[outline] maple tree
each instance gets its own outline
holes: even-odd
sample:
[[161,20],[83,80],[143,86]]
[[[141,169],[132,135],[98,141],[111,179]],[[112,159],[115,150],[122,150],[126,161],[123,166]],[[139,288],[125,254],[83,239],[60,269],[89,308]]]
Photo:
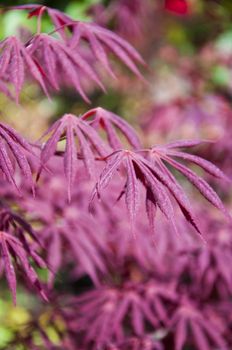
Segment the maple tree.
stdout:
[[[189,346],[199,350],[226,349],[232,344],[229,333],[232,322],[227,322],[231,306],[227,309],[222,301],[231,299],[232,281],[230,267],[232,262],[231,215],[227,206],[214,189],[216,178],[223,186],[231,186],[231,179],[207,157],[192,151],[215,146],[213,142],[197,138],[177,139],[165,144],[146,143],[139,130],[117,114],[101,107],[95,107],[76,115],[69,110],[49,126],[37,141],[29,142],[10,126],[0,122],[0,167],[1,171],[0,230],[0,271],[7,282],[15,305],[17,297],[17,281],[23,279],[24,288],[41,297],[41,304],[50,306],[49,327],[53,325],[59,334],[59,344],[55,346],[40,324],[40,317],[30,320],[24,333],[15,335],[23,349],[108,350],[167,349],[184,350]],[[38,30],[25,40],[19,36],[9,36],[0,42],[0,91],[19,104],[25,84],[32,80],[49,99],[57,90],[62,94],[65,88],[76,91],[85,103],[90,103],[88,83],[106,92],[107,79],[117,79],[118,71],[117,61],[138,78],[142,87],[146,86],[146,80],[141,72],[147,66],[140,54],[122,37],[97,23],[75,20],[65,13],[47,6],[33,4],[8,7],[5,11],[28,11],[28,20],[35,16]],[[120,33],[124,32],[122,23],[133,17],[133,27],[129,35],[140,32],[140,16],[146,15],[146,7],[140,15],[141,3],[122,0],[109,6],[108,20],[117,17],[117,11],[121,8],[123,16],[119,18],[118,29]],[[163,106],[151,112],[143,126],[147,131],[160,121],[153,113],[160,115],[166,131],[166,114],[174,106],[180,111],[182,106],[180,101],[174,101],[172,106]],[[56,290],[56,285],[63,284],[63,268],[67,279],[78,283],[87,276],[90,286],[78,293],[60,292]],[[187,2],[182,0],[165,1],[163,9],[182,15],[188,14]],[[203,198],[211,204],[209,211],[218,210],[216,220],[204,213]],[[43,32],[42,19],[46,14],[54,29],[48,33]],[[42,281],[37,267],[48,272],[47,281]],[[9,349],[17,349],[17,340],[9,343]],[[33,336],[35,328],[40,339],[39,346]],[[63,327],[61,332],[56,323],[58,318]],[[195,106],[194,98],[189,105]],[[178,126],[182,121],[176,120]],[[194,193],[196,188],[200,195]]]

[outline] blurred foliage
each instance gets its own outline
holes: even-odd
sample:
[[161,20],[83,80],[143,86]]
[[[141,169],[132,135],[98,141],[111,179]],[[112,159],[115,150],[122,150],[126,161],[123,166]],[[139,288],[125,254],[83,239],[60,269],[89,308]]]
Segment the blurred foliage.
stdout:
[[[189,57],[197,60],[200,50],[204,45],[211,44],[222,54],[232,53],[232,0],[209,0],[193,1],[193,14],[187,18],[169,15],[163,15],[162,21],[157,22],[161,27],[159,36],[154,38],[150,35],[144,36],[144,42],[148,41],[149,50],[144,50],[144,56],[147,55],[151,67],[151,92],[147,93],[146,89],[139,83],[129,83],[130,79],[125,76],[119,69],[120,83],[117,81],[108,83],[108,94],[104,95],[97,91],[91,92],[92,106],[100,105],[127,117],[131,122],[158,98],[162,100],[180,97],[191,93],[188,84],[178,73],[176,66],[182,58],[188,63]],[[24,92],[21,106],[17,106],[1,95],[0,102],[1,119],[10,123],[20,132],[27,135],[30,139],[37,139],[46,128],[50,121],[68,111],[79,113],[85,111],[87,107],[76,94],[70,91],[66,91],[56,95],[51,102],[42,96],[36,87],[29,85]],[[10,296],[5,292],[1,283],[0,306],[0,349],[4,349],[13,339],[16,331],[31,319],[32,308],[39,308],[37,301],[23,290],[20,290],[18,296],[19,304],[16,308],[12,306]],[[230,87],[231,70],[225,65],[216,62],[211,65],[204,64],[199,60],[196,65],[198,70],[205,76],[205,85],[212,91]],[[88,11],[89,7],[98,3],[110,4],[110,1],[92,0],[65,1],[61,0],[36,1],[38,3],[64,10],[74,18],[85,20],[91,19]],[[3,13],[0,18],[0,38],[14,34],[19,26],[24,26],[33,31],[36,27],[36,18],[28,20],[25,12],[17,11]],[[38,318],[49,336],[55,343],[59,341],[57,333],[49,322],[49,313],[45,313]],[[2,6],[29,4],[31,0],[25,1],[8,0],[0,2]],[[45,15],[43,19],[43,29],[48,32],[52,30],[51,24]],[[171,46],[177,53],[176,60],[169,62],[169,50]],[[40,343],[40,334],[35,334],[38,344]],[[164,48],[162,54],[156,53]],[[59,326],[62,330],[62,322],[60,321]],[[152,31],[156,32],[155,26]]]

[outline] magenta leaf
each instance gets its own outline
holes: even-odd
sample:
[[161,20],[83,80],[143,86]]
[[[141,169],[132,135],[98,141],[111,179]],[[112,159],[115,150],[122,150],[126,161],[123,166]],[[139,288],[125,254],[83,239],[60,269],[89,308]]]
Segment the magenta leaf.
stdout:
[[[164,311],[164,305],[168,308],[171,304],[176,302],[176,295],[170,288],[168,294],[163,286],[159,287],[153,282],[143,284],[135,284],[128,282],[118,288],[106,286],[103,286],[78,297],[71,303],[68,312],[68,317],[74,319],[77,325],[76,329],[78,334],[84,332],[84,339],[83,343],[86,347],[90,344],[94,343],[96,348],[100,347],[103,348],[109,342],[115,341],[120,344],[125,338],[125,323],[127,326],[127,331],[138,336],[144,336],[145,325],[149,325],[151,329],[155,329],[162,323],[166,324],[167,320],[167,316]],[[86,326],[91,322],[91,327]]]
[[46,253],[50,270],[50,284],[53,284],[54,276],[64,264],[67,252],[71,259],[80,266],[83,271],[89,275],[97,285],[99,279],[98,274],[101,273],[106,272],[106,268],[104,264],[104,253],[105,249],[104,242],[102,242],[102,238],[97,231],[97,226],[93,219],[82,212],[80,215],[77,209],[72,208],[71,210],[75,212],[75,221],[69,219],[66,212],[63,216],[63,225],[45,223],[43,231],[42,229],[40,235],[47,248],[47,252]]
[[200,177],[195,173],[186,167],[184,165],[180,164],[169,157],[166,157],[163,159],[167,160],[168,163],[172,165],[186,177],[200,192],[208,201],[220,210],[227,216],[230,217],[230,215],[220,199],[216,193],[206,181]]
[[31,167],[28,159],[30,155],[33,155],[33,151],[31,145],[22,137],[18,134],[10,127],[0,122],[0,167],[7,180],[12,184],[19,190],[14,178],[14,165],[12,162],[12,157],[13,157],[22,173],[25,177],[33,191],[34,191],[34,187]]
[[[13,85],[15,90],[15,98],[18,103],[20,93],[22,89],[23,85],[25,81],[25,75],[27,71],[39,84],[42,88],[46,95],[47,91],[42,74],[37,65],[33,59],[29,54],[23,43],[20,42],[16,37],[12,36],[7,38],[0,43],[0,79],[5,82]],[[5,92],[4,89],[2,85],[2,91]]]
[[89,100],[85,93],[80,80],[80,72],[84,73],[88,78],[104,90],[102,83],[93,69],[90,65],[78,52],[74,52],[62,42],[46,34],[38,34],[32,38],[32,39],[27,45],[27,51],[34,61],[39,62],[39,64],[42,68],[45,76],[47,80],[53,88],[58,89],[60,86],[60,77],[62,72],[68,81],[80,94],[85,101],[89,103]]
[[115,150],[122,148],[122,144],[113,127],[117,128],[127,140],[130,145],[135,149],[140,149],[141,147],[139,139],[134,129],[124,120],[115,114],[102,108],[98,107],[89,111],[82,116],[82,120],[87,120],[92,117],[90,124],[95,127],[98,128],[102,127],[105,130],[110,146]]
[[116,56],[136,75],[141,79],[144,79],[134,62],[144,64],[142,57],[138,53],[128,42],[121,38],[116,34],[107,29],[99,26],[93,23],[89,23],[77,21],[73,23],[73,33],[71,38],[69,42],[70,47],[74,50],[78,49],[81,39],[84,39],[88,41],[93,54],[95,57],[111,75],[113,75],[112,70],[105,51],[105,47],[111,51]]
[[[105,70],[112,76],[114,76],[107,54],[107,50],[109,50],[135,74],[140,78],[144,79],[137,67],[135,63],[144,64],[144,61],[138,52],[125,40],[121,38],[116,34],[111,31],[100,26],[94,23],[91,23],[76,21],[61,11],[46,6],[36,5],[26,5],[10,7],[13,9],[29,10],[29,17],[41,15],[41,11],[47,11],[47,12],[55,27],[55,29],[61,36],[65,43],[73,50],[73,54],[77,54],[82,39],[87,42],[95,59],[100,62]],[[71,38],[67,35],[66,30],[68,28],[71,34]]]
[[[58,142],[62,140],[65,136],[66,142],[64,153],[64,170],[68,183],[68,193],[69,201],[71,198],[71,190],[73,186],[76,174],[77,167],[78,153],[79,152],[79,157],[84,160],[84,163],[90,176],[94,176],[95,166],[95,156],[105,157],[108,152],[108,147],[102,140],[92,126],[85,121],[71,114],[66,114],[49,128],[43,136],[51,135],[50,137],[43,147],[41,153],[41,161],[44,166],[56,152]],[[79,150],[78,150],[75,140],[76,136],[79,143]]]
[[0,250],[1,254],[0,255],[3,261],[7,281],[12,294],[14,303],[16,304],[16,275],[13,263],[14,260],[18,267],[24,271],[24,274],[28,282],[37,289],[45,300],[47,299],[46,295],[38,279],[37,275],[35,271],[29,263],[28,258],[33,256],[30,251],[26,251],[19,239],[1,230],[0,235]]
[[[126,200],[128,211],[130,214],[132,228],[135,224],[134,219],[136,216],[136,210],[140,203],[140,199],[137,191],[140,181],[146,189],[146,191],[149,190],[149,199],[156,208],[157,205],[171,223],[175,230],[174,213],[171,201],[165,188],[169,190],[169,191],[175,199],[187,220],[193,225],[198,232],[200,232],[192,213],[191,207],[185,194],[178,183],[172,181],[161,171],[157,168],[152,167],[152,164],[150,163],[138,153],[135,153],[131,151],[121,150],[122,151],[117,151],[108,156],[106,165],[102,172],[93,192],[91,201],[97,193],[99,196],[102,190],[107,187],[112,178],[120,168],[126,168],[127,176],[133,176],[133,182],[131,183],[132,179],[125,184],[126,192]],[[151,223],[151,210],[149,210],[149,220]]]
[[139,200],[140,195],[139,190],[139,185],[137,180],[135,171],[132,160],[128,157],[126,159],[127,176],[126,191],[125,195],[127,207],[129,212],[130,218],[132,224],[135,223],[137,214],[138,213],[140,198]]
[[214,177],[225,180],[229,181],[222,171],[210,162],[198,156],[197,156],[182,152],[173,150],[173,149],[178,148],[185,147],[191,147],[200,144],[200,141],[188,140],[189,141],[184,140],[172,143],[165,146],[159,146],[153,147],[150,153],[150,156],[155,165],[156,165],[166,172],[170,177],[172,176],[170,172],[162,161],[166,162],[172,166],[176,169],[188,179],[200,192],[207,200],[221,211],[230,219],[230,215],[217,194],[208,183],[194,172],[186,167],[186,166],[176,161],[173,157],[178,158],[189,161],[197,165],[204,170]]
[[223,349],[227,349],[226,344],[217,328],[211,320],[207,318],[207,314],[197,309],[189,302],[185,301],[183,305],[178,308],[171,321],[174,328],[175,334],[175,350],[181,350],[185,348],[185,346],[195,346],[199,350],[208,350],[213,347]]
[[219,179],[221,179],[225,181],[230,181],[222,171],[212,163],[202,158],[201,157],[186,153],[177,151],[170,151],[168,154],[171,156],[183,159],[184,160],[186,160],[195,164],[202,168],[202,169],[211,175]]

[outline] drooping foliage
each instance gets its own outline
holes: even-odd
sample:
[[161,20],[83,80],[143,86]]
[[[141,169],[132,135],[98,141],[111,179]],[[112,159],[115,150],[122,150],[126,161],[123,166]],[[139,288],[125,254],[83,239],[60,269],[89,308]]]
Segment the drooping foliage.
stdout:
[[[16,304],[17,286],[22,287],[37,298],[36,312],[24,325],[23,331],[14,329],[15,338],[10,340],[4,349],[62,350],[187,350],[231,349],[232,343],[231,335],[232,255],[231,223],[229,192],[231,187],[230,164],[222,161],[218,155],[221,143],[196,133],[193,139],[183,132],[181,138],[171,136],[194,122],[194,132],[212,117],[208,108],[204,113],[207,98],[199,98],[196,89],[198,75],[191,71],[190,62],[184,62],[183,77],[189,75],[194,91],[193,96],[151,106],[149,111],[137,124],[132,112],[125,119],[120,116],[120,100],[113,112],[102,107],[82,108],[77,113],[74,107],[54,120],[36,140],[28,141],[6,123],[0,123],[0,273]],[[37,4],[14,6],[5,11],[28,11],[28,19],[35,17],[37,21],[37,33],[27,33],[25,41],[21,36],[11,36],[0,42],[0,92],[20,103],[25,84],[36,83],[47,97],[75,90],[85,102],[90,103],[94,86],[104,91],[110,80],[119,76],[119,89],[125,89],[128,69],[140,79],[140,90],[148,88],[137,65],[145,65],[142,57],[128,42],[105,25],[114,26],[119,33],[133,40],[138,35],[143,38],[143,20],[155,8],[159,15],[181,17],[189,14],[190,6],[186,0],[165,1],[158,5],[148,1],[146,5],[139,1],[113,0],[105,10],[97,5],[90,9],[97,23],[76,20],[60,10]],[[209,104],[222,114],[224,122],[218,122],[225,133],[225,141],[221,141],[223,152],[231,150],[230,132],[231,108],[223,98],[208,96]],[[47,16],[54,30],[48,34],[43,32],[43,16]],[[161,143],[157,135],[169,134]],[[125,65],[123,73],[117,64],[118,60]],[[137,107],[143,102],[138,98]],[[169,52],[163,55],[170,59]],[[133,93],[133,82],[129,87]]]

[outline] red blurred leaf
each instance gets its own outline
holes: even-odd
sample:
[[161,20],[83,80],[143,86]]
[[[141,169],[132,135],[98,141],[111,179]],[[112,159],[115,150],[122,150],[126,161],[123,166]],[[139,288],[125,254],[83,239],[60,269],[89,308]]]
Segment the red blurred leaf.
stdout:
[[188,13],[188,5],[187,0],[165,0],[165,9],[172,12],[180,15],[184,15]]

